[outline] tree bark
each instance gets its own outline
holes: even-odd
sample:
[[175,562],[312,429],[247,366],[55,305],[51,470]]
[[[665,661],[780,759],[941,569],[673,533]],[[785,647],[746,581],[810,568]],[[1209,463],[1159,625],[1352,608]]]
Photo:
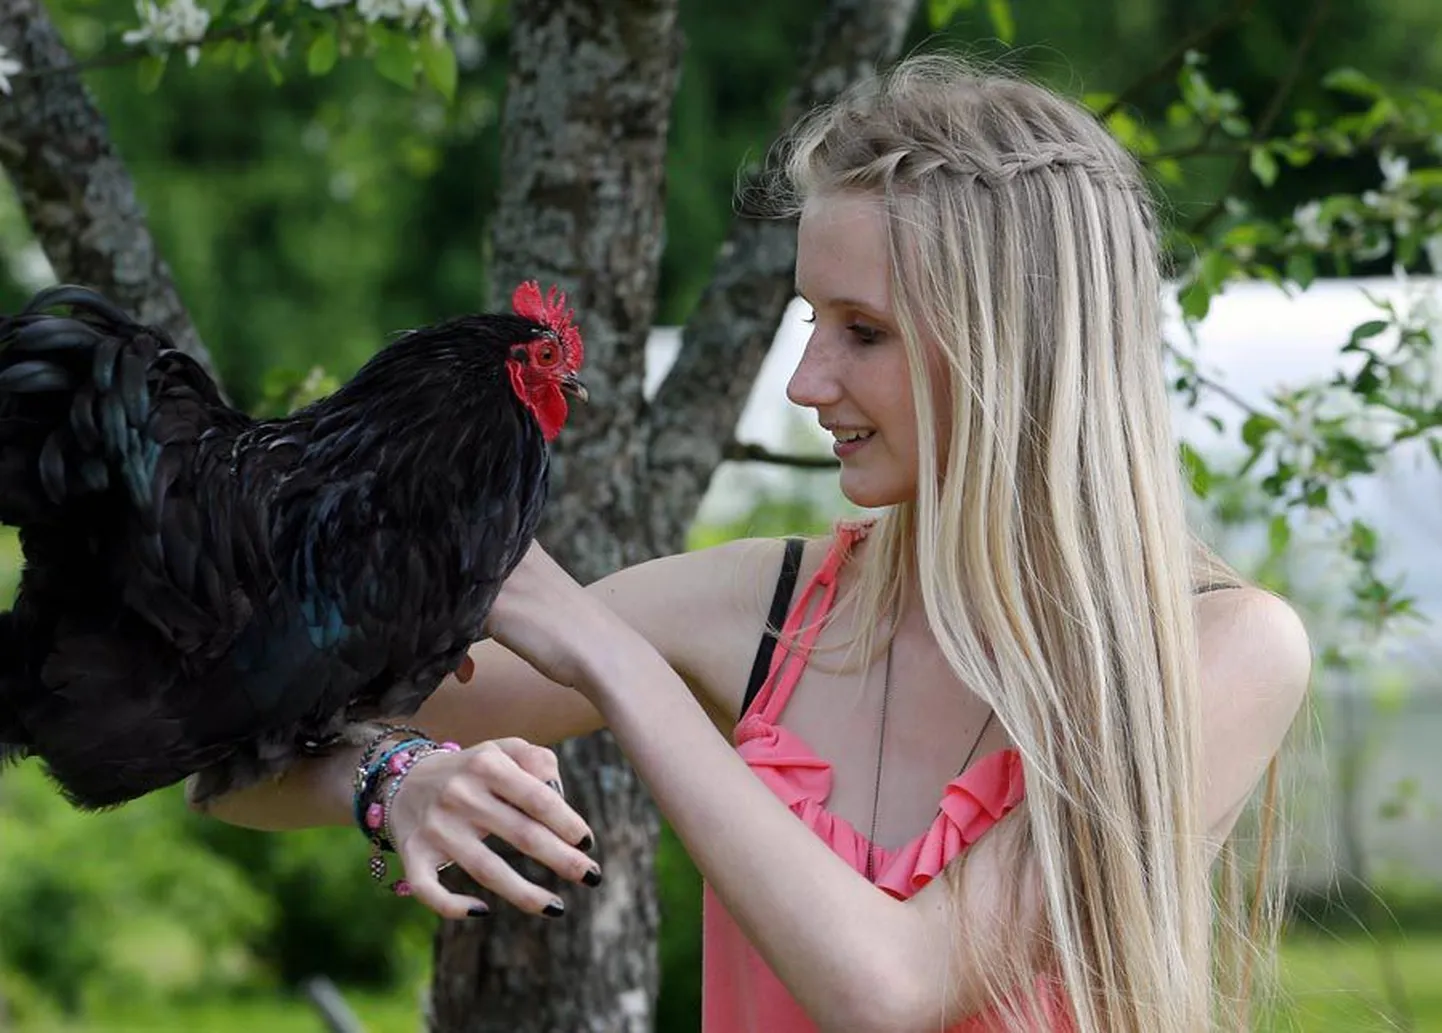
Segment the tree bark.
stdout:
[[[516,283],[532,277],[562,286],[581,321],[587,356],[582,374],[593,401],[576,407],[553,452],[552,490],[539,538],[558,560],[584,582],[653,554],[663,545],[646,535],[645,438],[641,400],[645,341],[651,325],[662,242],[667,130],[681,50],[676,0],[532,0],[512,6],[508,92],[503,117],[502,186],[491,228],[493,302],[501,304]],[[560,750],[568,796],[595,828],[605,881],[599,889],[561,889],[568,913],[561,919],[533,918],[501,905],[485,920],[443,925],[436,942],[430,1028],[445,1033],[647,1033],[659,981],[654,949],[659,913],[651,876],[659,824],[646,792],[607,734],[566,743]],[[543,883],[537,869],[505,850],[502,855]]]
[[[584,374],[593,402],[577,411],[556,444],[552,494],[540,536],[548,550],[583,582],[661,553],[678,551],[736,423],[792,291],[794,225],[744,212],[735,219],[708,287],[683,336],[683,349],[652,407],[643,402],[644,346],[650,327],[661,246],[666,129],[680,55],[675,0],[547,0],[513,7],[510,80],[503,125],[504,183],[492,232],[494,302],[524,277],[562,284],[581,317],[587,352]],[[596,890],[562,890],[568,914],[549,923],[502,907],[482,921],[444,924],[437,938],[430,1027],[438,1033],[649,1033],[659,977],[656,948],[658,906],[653,871],[658,822],[648,795],[606,732],[559,747],[569,797],[594,826],[606,881]],[[834,0],[818,25],[784,114],[784,124],[897,55],[917,0]],[[535,867],[505,855],[535,877]]]
[[100,291],[139,321],[159,327],[214,374],[213,363],[177,293],[170,269],[158,251],[131,178],[110,137],[106,120],[94,103],[59,32],[39,0],[5,0],[0,6],[0,41],[25,70],[13,78],[11,96],[0,96],[0,160],[16,189],[30,225],[58,278]]

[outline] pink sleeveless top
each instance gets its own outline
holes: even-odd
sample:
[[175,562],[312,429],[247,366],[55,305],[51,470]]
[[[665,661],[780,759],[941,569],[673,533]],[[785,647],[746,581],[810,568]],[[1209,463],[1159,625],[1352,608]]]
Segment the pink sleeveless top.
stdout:
[[[841,523],[823,565],[806,584],[787,616],[765,683],[733,732],[736,748],[757,776],[814,832],[859,873],[865,873],[869,840],[848,822],[826,810],[833,769],[799,737],[780,724],[784,708],[803,671],[823,617],[834,603],[838,570],[870,525]],[[1004,749],[980,758],[946,786],[932,826],[897,850],[874,848],[875,885],[898,899],[909,899],[1013,808],[1024,794],[1022,766],[1016,750]],[[810,1033],[816,1028],[707,886],[704,891],[703,940],[703,1033]],[[990,1029],[983,1014],[957,1025],[948,1033],[978,1033]]]

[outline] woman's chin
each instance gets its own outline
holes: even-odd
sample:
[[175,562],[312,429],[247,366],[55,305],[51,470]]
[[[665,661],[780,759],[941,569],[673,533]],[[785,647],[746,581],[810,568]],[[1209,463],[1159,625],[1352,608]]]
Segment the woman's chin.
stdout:
[[869,476],[843,467],[839,481],[840,492],[850,503],[864,509],[880,509],[915,500],[915,492],[913,488],[895,481]]

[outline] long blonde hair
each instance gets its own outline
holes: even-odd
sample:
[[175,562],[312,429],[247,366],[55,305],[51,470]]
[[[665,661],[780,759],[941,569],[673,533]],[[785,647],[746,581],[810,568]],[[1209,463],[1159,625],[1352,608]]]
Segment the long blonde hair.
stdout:
[[[1212,1028],[1218,1001],[1239,991],[1217,986],[1212,964],[1214,901],[1210,892],[1199,774],[1198,663],[1192,591],[1203,567],[1212,582],[1237,578],[1190,535],[1163,369],[1158,248],[1151,202],[1134,161],[1087,112],[1044,89],[1009,77],[973,74],[955,58],[914,57],[807,118],[788,139],[785,168],[793,206],[826,194],[859,194],[880,202],[888,225],[893,308],[908,355],[920,434],[918,498],[884,512],[870,536],[851,599],[860,629],[884,627],[907,593],[918,590],[933,634],[954,674],[991,705],[1023,757],[1028,791],[1014,848],[1034,857],[1040,874],[1049,967],[1063,984],[1079,1033],[1185,1033]],[[1008,968],[987,973],[993,1001],[1025,1026],[1018,990],[1035,980],[1021,951],[998,951]],[[1234,933],[1244,923],[1223,921],[1215,934]],[[952,866],[958,894],[964,869]]]

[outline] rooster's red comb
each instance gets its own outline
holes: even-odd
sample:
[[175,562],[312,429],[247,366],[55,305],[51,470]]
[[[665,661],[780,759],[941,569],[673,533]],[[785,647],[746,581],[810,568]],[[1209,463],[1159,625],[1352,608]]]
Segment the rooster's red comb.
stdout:
[[562,343],[564,355],[563,361],[572,372],[580,368],[583,357],[583,344],[579,330],[573,323],[574,312],[566,307],[566,296],[554,285],[543,298],[538,281],[531,280],[520,284],[513,293],[512,304],[515,313],[546,327],[554,332]]

